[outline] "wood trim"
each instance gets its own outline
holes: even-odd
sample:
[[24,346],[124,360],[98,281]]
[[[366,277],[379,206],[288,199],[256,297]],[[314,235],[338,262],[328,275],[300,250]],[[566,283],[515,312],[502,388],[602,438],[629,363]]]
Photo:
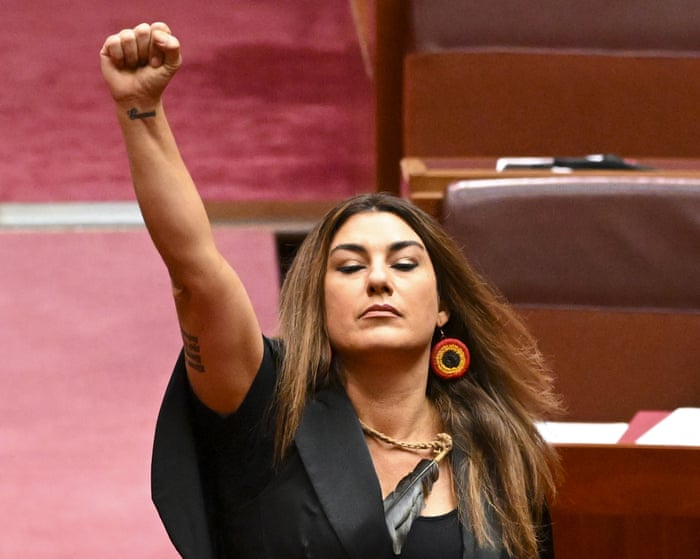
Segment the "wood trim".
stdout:
[[376,32],[375,93],[376,105],[375,112],[376,170],[376,190],[397,193],[400,188],[400,174],[399,163],[403,154],[403,60],[405,52],[409,3],[404,0],[381,0],[376,2]]
[[285,201],[276,200],[212,201],[204,201],[206,210],[212,222],[241,221],[317,221],[330,209],[341,200]]

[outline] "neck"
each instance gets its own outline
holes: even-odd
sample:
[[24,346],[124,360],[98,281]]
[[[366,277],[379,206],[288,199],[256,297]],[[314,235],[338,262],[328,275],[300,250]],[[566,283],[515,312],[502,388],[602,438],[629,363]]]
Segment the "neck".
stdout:
[[426,395],[428,368],[427,360],[420,359],[407,363],[372,363],[353,361],[353,366],[341,365],[347,393],[360,419],[369,426],[395,438],[402,439],[429,440],[441,429],[441,423],[436,410]]

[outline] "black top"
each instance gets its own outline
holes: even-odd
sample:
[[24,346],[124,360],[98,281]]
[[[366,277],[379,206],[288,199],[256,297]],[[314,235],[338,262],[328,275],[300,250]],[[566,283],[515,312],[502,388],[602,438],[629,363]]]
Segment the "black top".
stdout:
[[462,558],[462,545],[461,530],[456,509],[444,515],[429,517],[419,517],[414,523],[408,535],[401,555],[401,559],[450,558]]

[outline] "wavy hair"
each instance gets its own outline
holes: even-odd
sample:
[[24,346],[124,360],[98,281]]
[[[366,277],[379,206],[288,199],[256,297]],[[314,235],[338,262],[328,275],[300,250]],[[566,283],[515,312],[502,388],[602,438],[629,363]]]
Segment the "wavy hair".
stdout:
[[285,345],[277,392],[277,457],[282,457],[291,444],[306,403],[319,388],[341,381],[333,365],[331,346],[325,323],[324,279],[330,245],[337,231],[353,215],[371,211],[392,213],[406,222],[423,241],[435,270],[440,300],[449,310],[451,318],[443,328],[446,335],[464,340],[470,349],[471,361],[469,373],[458,380],[444,380],[429,374],[427,395],[439,412],[445,429],[452,434],[456,452],[452,462],[461,522],[472,527],[478,542],[487,546],[501,543],[512,556],[524,559],[536,559],[538,552],[538,528],[543,521],[547,498],[554,496],[557,468],[556,454],[539,434],[534,422],[559,413],[559,401],[552,389],[552,381],[534,339],[506,300],[470,266],[459,247],[435,220],[405,200],[385,193],[356,195],[330,211],[308,235],[300,247],[283,285],[280,302],[280,335]]

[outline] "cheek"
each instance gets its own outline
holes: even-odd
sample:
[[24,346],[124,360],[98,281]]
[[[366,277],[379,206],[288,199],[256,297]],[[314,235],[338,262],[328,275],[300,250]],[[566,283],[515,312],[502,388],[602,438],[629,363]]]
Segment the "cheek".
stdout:
[[329,334],[334,325],[342,321],[343,317],[342,309],[345,308],[347,311],[347,305],[344,301],[343,290],[334,285],[330,282],[326,281],[324,285],[324,299],[325,303],[324,307],[324,317]]
[[414,304],[419,304],[428,312],[437,312],[439,305],[439,297],[437,291],[436,283],[433,278],[428,277],[421,281],[419,285],[414,285],[410,295]]
[[337,308],[348,304],[354,297],[353,293],[357,286],[356,282],[352,282],[345,278],[335,277],[326,278],[323,284],[324,294],[324,299],[327,307],[332,305]]
[[428,329],[433,330],[437,327],[440,317],[440,304],[438,294],[434,292],[427,292],[422,300],[423,318]]
[[324,313],[325,327],[329,342],[332,348],[336,348],[338,341],[343,339],[344,335],[349,331],[349,326],[345,321],[342,311],[342,306],[340,306],[335,302],[327,303]]

